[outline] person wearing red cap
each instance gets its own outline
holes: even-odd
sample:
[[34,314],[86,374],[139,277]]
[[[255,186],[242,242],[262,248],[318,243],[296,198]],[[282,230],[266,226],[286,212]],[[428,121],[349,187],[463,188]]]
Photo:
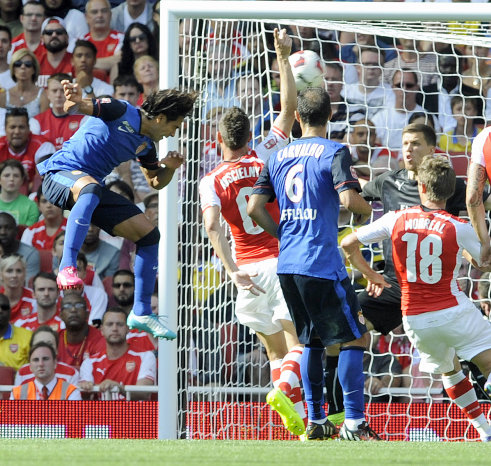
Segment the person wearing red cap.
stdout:
[[67,51],[68,45],[68,34],[63,20],[58,17],[50,17],[43,22],[42,29],[42,40],[46,49],[46,52],[39,61],[40,67],[40,73],[37,84],[40,87],[46,88],[49,76],[58,73],[64,73],[71,74],[72,70],[72,54]]

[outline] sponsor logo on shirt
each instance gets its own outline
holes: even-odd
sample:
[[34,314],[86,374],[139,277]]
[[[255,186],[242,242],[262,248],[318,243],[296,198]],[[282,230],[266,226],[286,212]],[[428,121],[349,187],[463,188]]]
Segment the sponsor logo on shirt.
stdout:
[[128,121],[125,120],[118,126],[118,130],[122,132],[134,134],[135,132],[134,130],[128,122]]

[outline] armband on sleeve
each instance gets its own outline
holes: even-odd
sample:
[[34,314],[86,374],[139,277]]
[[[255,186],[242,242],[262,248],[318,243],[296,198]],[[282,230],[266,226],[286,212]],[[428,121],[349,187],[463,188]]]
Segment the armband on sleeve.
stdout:
[[114,120],[121,117],[125,112],[127,107],[125,103],[116,99],[111,98],[107,97],[99,98],[92,99],[93,105],[93,116],[101,119],[105,121],[109,121]]

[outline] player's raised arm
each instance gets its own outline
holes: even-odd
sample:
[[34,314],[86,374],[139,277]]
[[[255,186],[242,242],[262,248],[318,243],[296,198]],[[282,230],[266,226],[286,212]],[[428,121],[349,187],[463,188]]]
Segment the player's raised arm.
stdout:
[[82,91],[78,83],[72,83],[67,80],[62,80],[61,83],[64,89],[64,93],[66,98],[64,105],[64,109],[67,113],[72,114],[77,114],[75,113],[83,114],[91,116],[93,115],[93,102],[91,98],[82,98]]
[[276,27],[274,30],[274,41],[280,77],[280,96],[281,110],[279,115],[275,120],[273,125],[280,129],[285,134],[289,136],[295,120],[295,111],[297,107],[297,91],[294,78],[288,58],[291,52],[292,40],[284,28],[280,32]]

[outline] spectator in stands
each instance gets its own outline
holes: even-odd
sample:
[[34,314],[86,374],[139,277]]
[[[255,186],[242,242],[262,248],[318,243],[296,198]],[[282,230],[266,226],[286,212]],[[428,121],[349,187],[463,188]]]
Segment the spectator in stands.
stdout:
[[[90,310],[88,320],[89,324],[94,326],[99,327],[108,304],[108,296],[97,273],[93,269],[88,267],[87,259],[83,253],[79,253],[77,257],[77,267],[79,271],[79,276],[84,282],[84,286],[82,294],[87,301]],[[99,281],[102,286],[97,286]]]
[[472,144],[473,140],[482,129],[476,125],[476,120],[478,113],[477,97],[464,97],[457,95],[451,98],[451,105],[452,115],[457,124],[453,130],[447,132],[441,136],[439,144],[444,152],[452,154],[465,154],[470,156]]
[[118,99],[128,101],[132,106],[137,106],[138,100],[140,93],[140,87],[136,79],[132,76],[133,70],[133,66],[131,69],[131,75],[121,75],[115,78],[113,82],[114,92],[113,96]]
[[0,25],[8,26],[13,36],[16,36],[22,32],[22,25],[19,19],[20,15],[22,11],[22,4],[21,0],[14,0],[10,1],[2,1],[0,4]]
[[426,86],[436,82],[438,80],[437,67],[437,55],[434,53],[425,53],[419,49],[419,41],[412,39],[398,38],[400,45],[397,51],[397,56],[391,60],[387,60],[384,66],[384,81],[392,84],[395,72],[402,69],[413,70],[416,74],[416,79],[422,86]]
[[487,92],[491,85],[491,67],[488,63],[489,47],[472,45],[466,45],[464,49],[464,56],[467,62],[467,69],[462,74],[462,80],[463,84],[474,89],[483,96],[486,96]]
[[134,72],[133,67],[135,60],[144,55],[148,55],[158,60],[156,41],[149,28],[143,24],[137,23],[132,23],[126,31],[123,42],[121,53],[121,60],[113,70],[112,75],[116,72],[118,76],[125,75],[133,75]]
[[363,186],[361,179],[369,180],[374,178],[387,170],[394,170],[398,168],[397,153],[389,150],[376,144],[376,129],[374,123],[366,118],[364,114],[356,113],[350,117],[347,144],[350,150],[355,169]]
[[[79,10],[73,7],[73,1],[67,0],[41,0],[41,4],[45,7],[47,17],[57,17],[62,18],[66,26],[66,30],[70,32],[70,42],[71,42],[84,37],[89,32],[89,28],[82,12]],[[73,47],[69,47],[69,51],[73,51]]]
[[43,6],[37,1],[30,0],[23,5],[22,13],[20,16],[20,20],[23,26],[23,32],[17,36],[12,41],[12,53],[24,48],[26,48],[33,52],[38,60],[40,59],[45,52],[45,47],[41,40],[41,32],[42,24],[45,18],[45,11]]
[[[112,289],[113,299],[117,306],[125,311],[127,316],[133,308],[134,299],[135,281],[133,272],[129,270],[121,269],[114,274],[112,281]],[[148,333],[137,330],[130,330],[127,335],[127,341],[130,346],[130,349],[137,352],[148,351],[153,351],[157,346],[157,341],[151,336]]]
[[58,302],[59,294],[56,282],[56,277],[53,273],[41,272],[34,277],[33,282],[34,312],[26,318],[17,320],[15,325],[34,331],[41,326],[48,326],[58,332],[64,329],[65,325],[59,314]]
[[46,49],[46,53],[42,57],[39,62],[40,68],[40,75],[37,84],[41,87],[46,88],[48,79],[51,75],[58,73],[63,73],[72,74],[71,53],[67,52],[68,44],[68,35],[65,23],[60,17],[49,17],[43,22],[42,29],[42,39]]
[[26,280],[26,264],[22,256],[18,254],[13,254],[8,256],[4,256],[0,261],[0,280],[2,284],[0,288],[0,293],[3,293],[9,300],[11,311],[11,323],[16,324],[18,320],[27,318],[33,314],[35,302],[32,291],[25,286]]
[[85,254],[90,265],[92,265],[101,278],[102,279],[107,276],[113,276],[118,269],[119,265],[119,250],[113,246],[99,239],[100,228],[93,224],[91,224],[81,248],[81,252]]
[[91,42],[86,40],[77,40],[73,51],[72,60],[73,70],[76,82],[78,83],[82,90],[82,94],[85,99],[87,97],[92,98],[104,95],[112,95],[114,91],[113,86],[97,78],[93,75],[97,52],[95,45]]
[[134,64],[134,74],[138,82],[143,89],[143,92],[141,93],[137,102],[138,106],[140,106],[150,93],[158,89],[158,75],[159,77],[158,63],[154,58],[148,55],[144,55],[136,60]]
[[392,151],[399,151],[402,147],[402,130],[406,126],[411,115],[415,112],[420,112],[425,110],[416,103],[416,97],[419,90],[418,81],[416,72],[408,70],[398,70],[393,74],[392,83],[392,87],[395,98],[393,103],[386,102],[386,107],[383,112],[379,112],[372,119],[377,131],[377,136],[382,146],[386,147]]
[[39,75],[39,63],[34,53],[25,48],[13,53],[10,65],[11,78],[17,84],[4,93],[0,93],[0,106],[8,108],[11,107],[19,107],[27,109],[29,117],[33,117],[43,111],[47,109],[47,102],[41,99],[43,89],[35,85]]
[[86,20],[89,27],[89,33],[84,36],[84,39],[93,43],[97,49],[97,54],[96,69],[94,75],[107,81],[111,70],[119,61],[121,57],[121,51],[124,35],[120,32],[111,28],[110,24],[111,20],[111,10],[109,0],[89,0],[86,6]]
[[[0,210],[11,214],[17,224],[24,227],[33,225],[39,219],[39,211],[35,203],[26,196],[21,193],[22,186],[26,179],[26,175],[24,167],[20,161],[9,158],[0,165]],[[5,152],[0,149],[0,153]]]
[[96,357],[105,351],[105,346],[104,339],[98,329],[88,324],[88,320],[89,314],[87,310],[87,303],[85,298],[76,292],[65,292],[61,302],[61,312],[60,316],[65,324],[66,328],[60,332],[59,348],[58,353],[58,360],[64,362],[78,370],[84,360],[91,357]]
[[[109,392],[116,386],[121,398],[124,391],[124,385],[154,385],[156,376],[156,360],[152,351],[140,352],[135,352],[131,350],[126,340],[126,336],[129,330],[126,323],[126,314],[123,309],[116,307],[108,309],[104,316],[101,329],[105,340],[106,349],[98,358],[91,358],[84,361],[81,368],[79,385],[81,390],[90,392],[94,385],[99,385],[99,389],[103,392]],[[149,394],[132,394],[131,399],[149,399]]]
[[36,202],[39,210],[42,216],[41,220],[35,223],[24,231],[21,238],[21,242],[34,247],[37,249],[51,252],[55,238],[60,232],[64,231],[67,221],[63,214],[62,210],[49,202],[43,195],[41,186],[39,186],[36,197]]
[[[30,343],[30,349],[40,342],[45,342],[54,348],[57,354],[58,348],[59,336],[58,331],[47,325],[42,325],[33,332]],[[63,379],[71,384],[76,385],[79,379],[79,372],[70,366],[62,362],[58,361],[55,370],[56,377]],[[31,370],[30,365],[27,363],[19,369],[15,377],[14,385],[19,385],[27,383],[34,380],[34,375]]]
[[[10,75],[10,68],[8,62],[8,56],[11,49],[11,34],[10,29],[6,26],[0,24],[0,87],[4,89],[9,89],[16,85],[15,84]],[[3,126],[1,121],[4,117],[4,113],[0,113],[0,128]]]
[[125,1],[121,3],[116,7],[112,9],[111,28],[123,32],[127,32],[133,23],[139,23],[146,26],[151,31],[153,30],[152,7],[146,0],[132,0],[129,2]]
[[356,67],[359,79],[357,83],[346,84],[342,94],[347,101],[349,113],[360,111],[364,112],[370,119],[380,111],[389,100],[393,98],[393,93],[389,86],[382,82],[382,69],[384,62],[384,51],[371,47],[362,47],[359,53],[359,61]]
[[49,77],[47,86],[46,93],[50,108],[28,121],[33,134],[40,134],[46,139],[53,144],[56,150],[60,149],[65,141],[69,139],[78,129],[88,117],[84,115],[79,115],[75,114],[71,115],[65,112],[64,107],[65,97],[61,80],[67,80],[72,82],[72,76],[64,73],[58,73]]
[[328,125],[328,138],[337,142],[343,141],[346,133],[348,119],[348,115],[346,101],[342,95],[343,85],[343,69],[342,65],[336,62],[327,62],[325,66],[324,80],[326,84],[326,89],[329,95],[331,102],[332,115]]
[[27,264],[26,282],[40,271],[40,259],[39,252],[33,247],[27,245],[17,240],[18,234],[18,230],[15,219],[9,212],[0,212],[0,245],[4,255],[8,255],[17,254],[24,259]]
[[145,197],[144,201],[145,211],[145,215],[150,221],[153,225],[158,226],[158,206],[159,208],[158,199],[159,197],[157,192],[153,192]]
[[127,316],[133,307],[134,297],[134,274],[129,270],[120,269],[114,274],[112,282],[113,298],[119,307],[125,310]]
[[24,364],[28,361],[29,345],[32,333],[26,329],[13,326],[10,322],[11,318],[11,309],[8,297],[0,292],[0,364],[6,366],[14,368],[16,371]]
[[460,54],[452,49],[448,49],[438,57],[438,81],[427,86],[423,86],[422,92],[418,98],[418,103],[422,105],[428,112],[436,118],[435,130],[446,132],[451,130],[455,127],[456,123],[452,115],[450,102],[452,96],[461,94],[464,90],[462,87],[461,72],[463,68],[460,56]]
[[5,124],[5,131],[6,135],[0,138],[0,161],[17,161],[23,165],[25,172],[23,179],[25,193],[31,192],[37,190],[37,183],[41,181],[36,168],[36,164],[53,154],[55,151],[54,145],[48,141],[41,135],[35,135],[30,132],[28,113],[26,109],[22,108],[11,108],[7,109]]
[[29,361],[31,370],[35,377],[34,380],[13,388],[10,399],[19,400],[81,400],[81,394],[77,387],[69,383],[64,379],[56,377],[57,358],[55,349],[48,343],[40,342],[30,348],[29,355]]

